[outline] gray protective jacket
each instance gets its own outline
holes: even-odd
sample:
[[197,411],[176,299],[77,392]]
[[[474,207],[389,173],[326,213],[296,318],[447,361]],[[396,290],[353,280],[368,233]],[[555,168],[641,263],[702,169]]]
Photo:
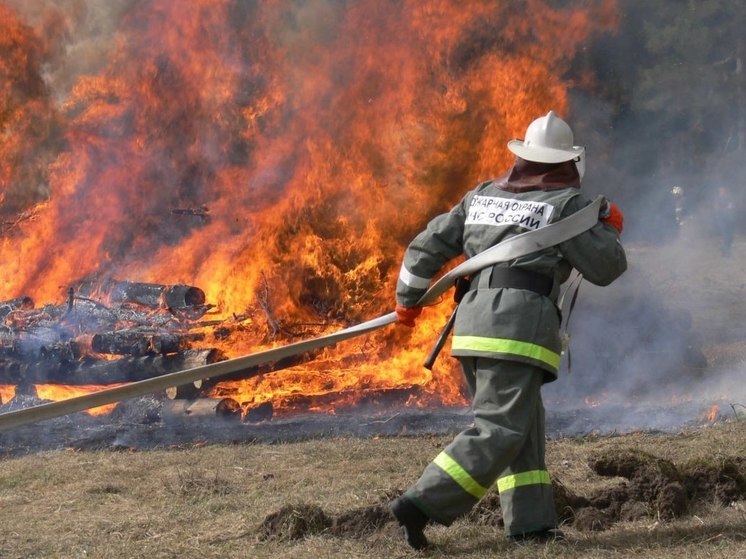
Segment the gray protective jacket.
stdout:
[[[561,284],[566,281],[574,268],[594,285],[608,285],[626,270],[626,256],[615,228],[600,222],[589,230],[566,242],[498,266],[517,267],[551,277],[554,281],[551,295],[544,296],[530,290],[507,288],[490,288],[488,282],[473,278],[471,290],[464,296],[457,312],[451,353],[455,356],[472,356],[521,361],[541,368],[549,373],[547,380],[555,380],[559,368],[561,351],[560,328],[561,317],[556,306]],[[504,180],[483,182],[465,196],[451,211],[434,218],[410,244],[405,253],[397,287],[397,304],[404,306],[414,306],[427,289],[432,279],[448,261],[462,254],[469,258],[515,235],[552,223],[581,209],[589,203],[576,187],[568,187],[543,189],[543,185],[519,188],[517,192],[506,190]]]

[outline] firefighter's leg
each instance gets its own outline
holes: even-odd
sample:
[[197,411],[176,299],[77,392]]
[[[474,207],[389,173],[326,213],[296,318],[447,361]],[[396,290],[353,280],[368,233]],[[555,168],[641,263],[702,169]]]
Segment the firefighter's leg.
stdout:
[[[423,549],[428,546],[428,542],[424,530],[430,519],[412,499],[405,495],[390,503],[390,510],[398,521],[404,537],[408,544],[415,549]],[[472,399],[476,391],[476,358],[464,358],[460,360],[465,380]]]
[[545,463],[545,437],[544,408],[540,396],[536,401],[531,420],[528,426],[528,436],[523,446],[508,467],[500,475],[497,481],[506,532],[510,537],[541,533],[556,528],[557,522],[551,482]]
[[459,434],[426,468],[419,480],[403,497],[410,500],[432,520],[448,526],[457,518],[470,510],[489,490],[503,471],[515,460],[530,433],[528,429],[534,429],[535,414],[543,380],[543,371],[521,363],[480,358],[475,360],[474,425]]

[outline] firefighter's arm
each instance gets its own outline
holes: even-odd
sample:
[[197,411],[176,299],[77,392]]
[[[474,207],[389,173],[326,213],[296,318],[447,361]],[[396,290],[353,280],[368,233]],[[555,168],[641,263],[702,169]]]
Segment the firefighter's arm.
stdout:
[[[560,249],[565,259],[589,281],[595,285],[604,286],[610,284],[622,274],[627,268],[626,254],[619,238],[620,233],[623,226],[623,215],[617,206],[610,203],[607,208],[602,209],[602,213],[599,217],[599,222],[589,230],[561,244]],[[588,202],[579,196],[567,202],[563,215],[568,215],[584,207]]]
[[[396,300],[397,306],[402,309],[416,307],[417,303],[427,290],[433,278],[448,261],[458,256],[462,253],[463,232],[465,217],[463,202],[447,213],[436,217],[428,223],[426,229],[416,236],[405,251],[397,283]],[[401,314],[404,321],[409,322],[407,312],[402,310],[397,314]],[[410,311],[410,315],[417,311]]]

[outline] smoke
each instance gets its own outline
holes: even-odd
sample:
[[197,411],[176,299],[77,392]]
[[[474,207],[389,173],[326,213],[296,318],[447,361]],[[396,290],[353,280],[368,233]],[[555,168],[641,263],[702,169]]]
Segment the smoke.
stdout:
[[[743,285],[738,262],[746,256],[742,226],[731,224],[735,239],[730,257],[721,254],[722,204],[717,198],[717,189],[723,185],[732,193],[735,214],[744,212],[746,199],[740,195],[742,147],[738,148],[739,103],[719,107],[698,108],[705,92],[722,79],[736,91],[734,53],[723,47],[722,33],[710,28],[717,45],[700,44],[681,36],[681,43],[680,74],[660,75],[667,70],[661,61],[675,59],[671,53],[654,51],[644,31],[653,27],[646,2],[620,2],[620,27],[598,38],[578,59],[594,70],[593,78],[571,93],[570,111],[578,142],[587,146],[588,160],[584,189],[591,197],[601,193],[618,204],[626,215],[622,240],[627,250],[629,271],[612,285],[601,289],[584,282],[570,321],[570,349],[563,361],[562,380],[546,388],[547,400],[558,406],[585,398],[592,402],[611,402],[634,406],[642,402],[669,403],[687,399],[744,402],[746,390],[738,377],[746,366]],[[723,2],[710,16],[726,14],[730,7]],[[700,21],[703,30],[713,22]]]
[[114,0],[103,2],[91,0],[4,0],[4,4],[11,8],[31,27],[41,30],[46,44],[46,62],[40,70],[50,90],[59,102],[64,101],[71,89],[81,76],[98,74],[106,65],[116,44],[116,34],[122,19],[132,7],[132,2],[125,0]]

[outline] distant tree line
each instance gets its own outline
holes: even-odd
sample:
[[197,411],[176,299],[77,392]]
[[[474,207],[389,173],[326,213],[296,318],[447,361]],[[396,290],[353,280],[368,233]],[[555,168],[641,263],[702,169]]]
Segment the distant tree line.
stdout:
[[[702,205],[721,184],[731,189],[743,207],[741,189],[746,187],[745,173],[741,169],[746,143],[746,107],[743,63],[746,22],[746,4],[729,0],[618,0],[620,19],[617,31],[596,36],[577,57],[568,78],[580,84],[573,92],[572,111],[578,134],[588,146],[589,182],[592,177],[602,193],[610,191],[628,207],[638,209],[630,219],[640,218],[639,234],[650,236],[670,233],[673,216],[672,188],[679,185],[686,194],[686,202],[691,208]],[[655,221],[659,227],[645,227]]]

